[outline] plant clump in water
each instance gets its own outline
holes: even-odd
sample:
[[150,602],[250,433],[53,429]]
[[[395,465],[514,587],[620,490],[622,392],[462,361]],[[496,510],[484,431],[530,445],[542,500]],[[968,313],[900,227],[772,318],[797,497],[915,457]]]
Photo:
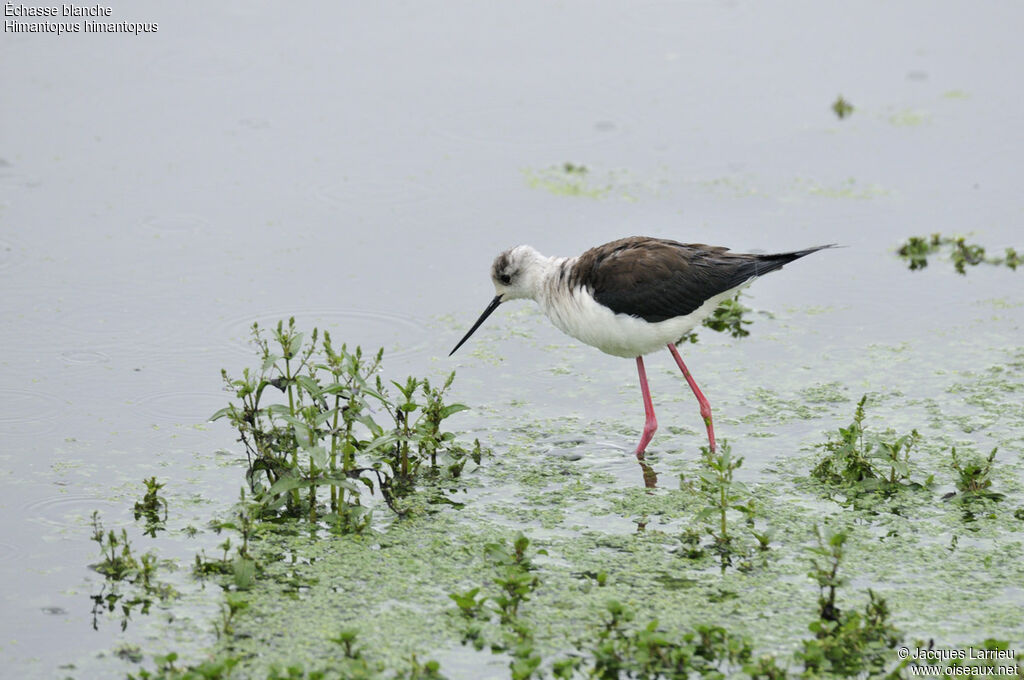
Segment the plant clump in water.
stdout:
[[97,511],[92,513],[93,539],[99,546],[102,560],[91,567],[106,578],[99,592],[89,595],[93,602],[92,623],[94,629],[98,629],[100,616],[119,609],[121,616],[121,629],[125,630],[133,612],[137,607],[143,614],[147,614],[155,600],[165,601],[178,595],[169,584],[161,583],[156,578],[158,564],[156,555],[151,551],[138,556],[134,554],[126,529],[117,534],[113,530],[105,531]]
[[[307,343],[291,318],[286,325],[280,321],[268,340],[257,323],[251,330],[261,363],[258,370],[245,369],[238,380],[221,371],[226,384],[237,400],[214,414],[211,421],[226,417],[238,431],[249,461],[248,476],[251,492],[264,513],[317,520],[322,516],[340,533],[361,532],[370,525],[370,512],[360,499],[364,490],[379,491],[390,508],[399,514],[405,513],[400,500],[410,494],[420,480],[450,481],[459,477],[467,460],[481,461],[479,441],[471,450],[458,445],[453,434],[442,429],[443,421],[466,406],[444,403],[455,374],[451,373],[439,388],[424,379],[410,377],[404,382],[391,381],[401,398],[393,400],[380,374],[382,349],[372,357],[364,356],[361,349],[335,348],[327,332],[321,341],[315,327]],[[391,422],[379,423],[370,405],[381,406]],[[280,400],[270,401],[268,387],[283,395]],[[440,493],[433,500],[445,500]]]
[[[753,322],[744,317],[753,310],[739,302],[739,294],[735,297],[721,302],[711,315],[704,319],[702,323],[703,327],[718,332],[728,333],[731,337],[740,338],[749,336],[750,332],[745,327]],[[696,343],[698,339],[696,331],[690,330],[677,344],[685,342]]]
[[1021,263],[1021,256],[1013,247],[1007,247],[1003,256],[987,256],[985,247],[978,244],[967,243],[964,236],[951,237],[935,233],[929,237],[913,236],[907,239],[895,252],[907,263],[910,270],[924,269],[928,263],[928,257],[942,250],[947,251],[956,271],[962,275],[966,274],[966,267],[982,264],[1004,265],[1015,271]]
[[158,531],[164,530],[168,514],[168,505],[166,499],[159,493],[166,485],[156,482],[156,476],[143,480],[146,490],[143,498],[134,504],[134,520],[145,519],[146,529],[145,534],[151,537],[155,537]]
[[840,120],[844,119],[852,114],[854,110],[853,105],[848,102],[842,95],[839,95],[832,105],[831,109]]
[[904,489],[915,489],[930,485],[934,479],[931,475],[922,483],[914,481],[911,476],[910,455],[917,447],[920,437],[916,429],[907,434],[891,439],[867,432],[864,427],[866,394],[857,403],[853,420],[846,428],[839,427],[837,435],[831,435],[828,441],[818,446],[827,453],[812,470],[811,476],[833,488],[844,490],[854,497],[872,493],[892,495]]

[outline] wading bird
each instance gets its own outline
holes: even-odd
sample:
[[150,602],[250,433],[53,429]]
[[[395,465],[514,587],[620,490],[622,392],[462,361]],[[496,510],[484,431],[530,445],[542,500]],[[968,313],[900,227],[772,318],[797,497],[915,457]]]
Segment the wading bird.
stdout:
[[675,345],[726,300],[757,278],[797,259],[832,245],[776,254],[734,254],[726,248],[647,237],[628,237],[593,248],[577,257],[547,257],[525,244],[500,253],[492,264],[491,277],[497,294],[449,355],[454,354],[501,303],[517,299],[533,299],[557,328],[569,335],[610,355],[636,359],[646,418],[642,434],[635,453],[640,460],[657,427],[642,356],[667,346],[699,403],[712,453],[716,447],[710,406],[683,361]]

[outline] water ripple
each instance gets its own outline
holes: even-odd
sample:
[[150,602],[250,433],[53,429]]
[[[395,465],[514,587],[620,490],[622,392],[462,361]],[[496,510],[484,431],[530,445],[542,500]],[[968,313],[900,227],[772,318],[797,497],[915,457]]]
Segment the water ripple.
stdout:
[[128,525],[132,520],[125,504],[83,494],[59,494],[51,497],[34,501],[23,507],[22,514],[27,519],[52,526],[65,527],[79,527],[88,526],[93,512],[98,511],[105,527]]
[[0,389],[0,401],[4,406],[0,411],[0,428],[7,430],[19,429],[18,426],[29,424],[36,425],[54,419],[61,407],[61,400],[55,396],[46,393],[15,389]]
[[228,321],[217,331],[216,336],[225,338],[232,347],[250,356],[255,352],[250,342],[252,325],[256,321],[266,332],[277,326],[277,322],[294,315],[298,329],[308,333],[314,327],[331,332],[334,343],[339,346],[344,342],[351,348],[359,344],[369,353],[380,347],[385,347],[385,358],[404,357],[422,352],[427,344],[427,330],[421,323],[409,317],[381,312],[356,310],[324,311],[316,310],[284,311],[242,317]]
[[224,392],[181,391],[160,393],[145,397],[136,402],[137,409],[157,422],[175,424],[196,424],[205,423],[214,412],[225,405],[229,399]]

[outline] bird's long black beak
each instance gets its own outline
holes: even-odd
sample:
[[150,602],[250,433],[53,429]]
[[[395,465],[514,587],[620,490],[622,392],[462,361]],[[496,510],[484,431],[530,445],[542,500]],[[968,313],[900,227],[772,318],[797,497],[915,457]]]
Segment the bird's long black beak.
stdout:
[[487,318],[502,303],[502,295],[500,294],[495,296],[478,319],[450,353],[449,356],[453,355],[469,338]]

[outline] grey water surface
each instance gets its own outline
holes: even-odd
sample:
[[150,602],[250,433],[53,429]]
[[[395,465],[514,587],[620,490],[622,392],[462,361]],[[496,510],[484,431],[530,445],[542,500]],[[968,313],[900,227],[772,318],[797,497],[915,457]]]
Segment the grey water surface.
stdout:
[[[205,420],[226,402],[219,372],[253,365],[247,328],[292,316],[351,344],[385,348],[385,373],[442,375],[457,367],[456,398],[478,408],[459,423],[498,446],[513,404],[525,402],[532,417],[625,423],[591,446],[618,447],[622,484],[641,484],[629,453],[644,419],[633,364],[578,345],[521,305],[501,309],[455,358],[446,354],[493,295],[487,272],[495,253],[521,242],[558,256],[636,233],[762,252],[840,243],[755,283],[743,301],[756,309],[751,337],[736,341],[705,331],[683,354],[717,411],[719,435],[741,440],[755,387],[792,395],[810,386],[839,382],[852,400],[868,390],[925,397],[946,389],[945,375],[1000,361],[1002,349],[1022,346],[1024,273],[981,266],[960,277],[941,257],[911,273],[893,252],[910,235],[966,233],[995,252],[1024,245],[1024,202],[1020,188],[1024,5],[1012,2],[586,2],[166,3],[142,1],[112,5],[112,20],[158,22],[158,32],[145,34],[0,34],[0,662],[6,677],[100,677],[124,672],[111,651],[129,642],[144,649],[162,638],[170,612],[134,617],[123,634],[113,618],[92,626],[90,597],[101,585],[88,516],[99,509],[108,528],[136,527],[130,512],[145,476],[165,480],[172,513],[200,525],[233,501],[243,480],[230,427]],[[660,423],[688,428],[691,457],[702,437],[698,411],[666,352],[647,361]],[[777,453],[821,440],[821,428],[781,418],[773,439],[751,439],[745,473],[756,475]],[[188,611],[195,624],[179,645],[210,643],[220,594],[192,587]],[[182,589],[193,553],[221,539],[203,530],[195,540],[176,535],[153,544],[162,558],[179,560]],[[568,162],[588,167],[584,192],[560,186],[558,169]],[[829,108],[840,93],[856,108],[842,121]]]

